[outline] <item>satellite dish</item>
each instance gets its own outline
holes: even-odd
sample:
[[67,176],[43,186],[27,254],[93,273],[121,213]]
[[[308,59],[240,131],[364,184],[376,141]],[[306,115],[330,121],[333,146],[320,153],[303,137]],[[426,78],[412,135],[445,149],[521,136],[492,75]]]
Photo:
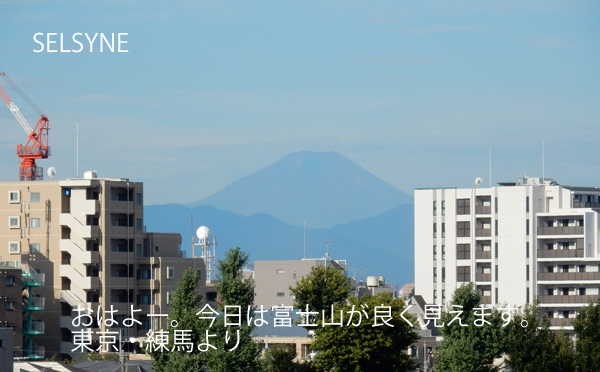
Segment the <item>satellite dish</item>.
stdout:
[[478,186],[480,186],[482,183],[482,179],[479,177],[478,176],[475,180],[475,184]]
[[54,167],[50,167],[49,169],[48,167],[47,173],[51,180],[53,180],[53,178],[56,174],[56,169]]
[[209,239],[210,239],[211,233],[208,227],[204,226],[202,226],[198,228],[196,233],[199,240],[203,240],[205,241]]

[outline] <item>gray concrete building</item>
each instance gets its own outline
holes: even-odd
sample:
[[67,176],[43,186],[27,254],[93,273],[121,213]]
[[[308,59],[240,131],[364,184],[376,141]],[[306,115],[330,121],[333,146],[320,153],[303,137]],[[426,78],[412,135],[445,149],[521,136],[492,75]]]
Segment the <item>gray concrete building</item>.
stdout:
[[328,257],[317,259],[286,260],[272,261],[254,261],[254,277],[256,285],[255,292],[255,299],[254,303],[260,308],[261,304],[265,308],[270,308],[277,305],[292,306],[294,301],[289,290],[290,286],[294,286],[302,277],[310,273],[313,266],[327,266],[338,267],[342,269],[345,275],[347,275],[347,264],[345,260],[333,260]]

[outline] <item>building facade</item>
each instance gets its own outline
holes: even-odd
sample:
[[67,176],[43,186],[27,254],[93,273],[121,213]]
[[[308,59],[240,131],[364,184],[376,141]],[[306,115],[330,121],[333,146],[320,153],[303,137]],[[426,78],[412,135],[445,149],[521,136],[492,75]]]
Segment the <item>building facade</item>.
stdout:
[[570,328],[579,308],[598,298],[600,291],[600,246],[598,240],[600,229],[600,188],[565,186],[548,179],[522,177],[515,182],[500,183],[497,187],[467,189],[445,188],[415,190],[415,293],[422,296],[427,303],[444,305],[450,300],[455,289],[465,282],[473,282],[480,294],[482,303],[493,305],[508,304],[521,306],[538,298],[543,312],[550,317],[552,326]]
[[[151,325],[158,329],[162,317],[151,315],[168,314],[170,294],[174,292],[177,281],[188,267],[195,267],[201,275],[201,286],[204,279],[204,263],[201,259],[187,258],[180,248],[181,238],[180,234],[147,233],[145,229],[143,215],[143,184],[125,179],[99,179],[94,172],[86,172],[85,178],[60,181],[16,182],[0,183],[0,219],[6,222],[0,224],[0,257],[13,266],[19,266],[28,272],[45,276],[45,285],[36,289],[36,293],[46,298],[44,311],[34,314],[46,331],[35,339],[36,343],[45,347],[46,357],[55,353],[72,354],[74,332],[85,330],[93,333],[93,342],[89,347],[94,350],[100,348],[98,332],[115,332],[123,338],[144,338]],[[77,315],[73,309],[79,306],[95,319],[89,326],[73,327],[73,317]],[[122,322],[128,318],[134,319],[129,327]],[[118,323],[112,324],[106,320],[112,317]]]
[[347,264],[345,260],[333,260],[327,257],[318,259],[284,260],[262,261],[254,261],[255,297],[254,304],[259,307],[269,308],[280,305],[289,306],[293,306],[294,300],[289,289],[290,286],[294,287],[299,280],[310,273],[313,266],[329,266],[338,267],[342,269],[345,275],[347,275]]

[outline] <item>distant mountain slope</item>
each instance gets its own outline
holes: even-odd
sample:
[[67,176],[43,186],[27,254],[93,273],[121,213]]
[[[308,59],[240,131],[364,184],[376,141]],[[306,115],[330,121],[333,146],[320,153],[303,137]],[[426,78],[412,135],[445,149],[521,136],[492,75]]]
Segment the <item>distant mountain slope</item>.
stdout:
[[[393,209],[375,217],[336,226],[329,229],[306,229],[306,257],[324,257],[326,250],[325,240],[331,240],[330,255],[333,259],[347,259],[350,269],[370,269],[367,275],[384,275],[388,282],[399,285],[414,281],[413,226],[413,204],[408,204]],[[239,246],[251,254],[250,260],[272,260],[299,259],[303,257],[303,228],[289,225],[268,214],[258,214],[248,217],[207,206],[196,207],[192,209],[180,204],[145,206],[145,224],[150,232],[176,232],[181,234],[183,241],[182,247],[191,257],[191,233],[190,218],[193,213],[194,231],[201,225],[207,225],[218,239],[217,259],[221,259],[227,249]]]
[[383,181],[345,157],[335,152],[297,152],[287,156],[277,162],[232,183],[213,195],[188,205],[192,207],[207,205],[247,216],[251,216],[257,213],[269,214],[293,226],[301,226],[305,217],[307,227],[326,228],[339,224],[376,216],[395,207],[412,202],[412,197]]

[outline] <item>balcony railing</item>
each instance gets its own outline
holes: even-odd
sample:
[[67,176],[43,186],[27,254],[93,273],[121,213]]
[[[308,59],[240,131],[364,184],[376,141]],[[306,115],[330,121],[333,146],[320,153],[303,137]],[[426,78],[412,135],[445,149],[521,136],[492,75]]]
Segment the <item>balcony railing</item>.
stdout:
[[598,295],[556,295],[554,296],[544,295],[539,297],[540,303],[561,304],[570,304],[583,303],[587,303],[591,300],[592,301],[596,301],[600,296]]
[[38,334],[43,334],[45,330],[45,322],[41,321],[34,321],[29,324],[25,324],[23,328],[23,334],[25,335]]
[[475,208],[476,210],[476,214],[491,214],[491,206],[476,206]]
[[546,249],[539,249],[538,252],[538,258],[567,258],[584,257],[584,249],[558,249],[554,250]]
[[573,204],[573,208],[600,208],[600,203],[596,202],[582,202],[574,201]]
[[491,251],[476,251],[476,259],[491,259]]
[[550,325],[553,326],[572,326],[572,321],[573,323],[574,318],[550,318]]
[[584,226],[570,226],[568,227],[538,227],[537,231],[537,235],[580,235],[584,234]]
[[491,235],[491,229],[477,228],[476,231],[476,237],[490,237]]
[[45,355],[45,347],[43,346],[32,346],[32,350],[26,349],[23,350],[23,356],[28,359],[43,359]]
[[538,273],[538,280],[543,281],[560,280],[571,281],[576,280],[574,281],[581,280],[600,280],[600,272],[556,272],[549,273],[551,272],[546,272],[542,273]]
[[491,274],[489,273],[476,273],[476,281],[481,282],[490,282],[491,280]]
[[32,297],[24,299],[23,304],[23,311],[38,310],[43,310],[45,306],[45,297]]

